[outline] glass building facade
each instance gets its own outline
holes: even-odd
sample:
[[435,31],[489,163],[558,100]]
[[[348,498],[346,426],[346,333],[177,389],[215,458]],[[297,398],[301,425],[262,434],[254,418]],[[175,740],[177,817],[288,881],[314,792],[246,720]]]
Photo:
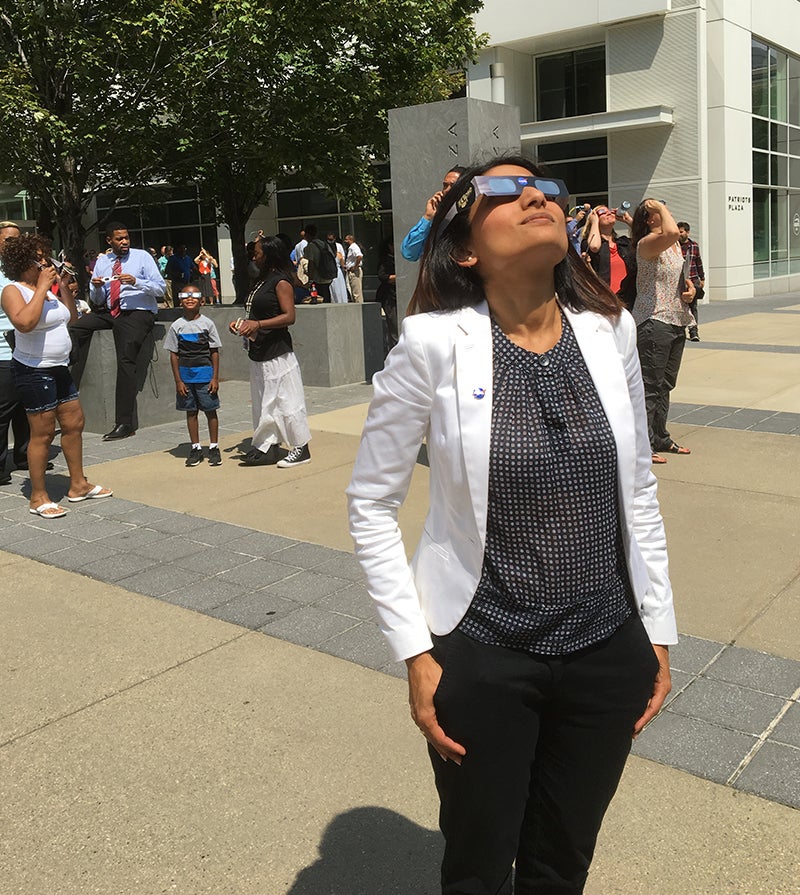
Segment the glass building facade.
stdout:
[[756,279],[800,273],[800,59],[753,37],[752,49],[753,268]]

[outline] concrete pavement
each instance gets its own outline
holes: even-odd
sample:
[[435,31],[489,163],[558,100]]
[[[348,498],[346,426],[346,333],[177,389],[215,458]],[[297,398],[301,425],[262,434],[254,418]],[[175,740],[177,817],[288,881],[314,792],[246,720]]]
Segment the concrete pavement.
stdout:
[[[90,477],[115,489],[115,499],[76,505],[65,519],[46,522],[28,515],[22,475],[0,497],[3,646],[0,668],[0,893],[247,893],[300,895],[435,892],[439,850],[435,794],[421,738],[408,718],[402,669],[389,663],[349,551],[343,500],[369,388],[311,390],[313,463],[295,470],[241,469],[231,459],[248,434],[247,390],[237,383],[222,384],[223,466],[184,468],[185,432],[180,419],[113,446],[87,436]],[[800,651],[799,448],[800,410],[795,364],[800,353],[800,306],[790,298],[704,308],[700,344],[688,346],[674,407],[674,436],[694,451],[658,468],[682,642],[674,651],[676,693],[668,709],[638,740],[601,837],[587,893],[780,895],[800,892]],[[401,520],[407,543],[414,544],[424,516],[427,469],[419,466]],[[54,474],[54,497],[66,481]]]

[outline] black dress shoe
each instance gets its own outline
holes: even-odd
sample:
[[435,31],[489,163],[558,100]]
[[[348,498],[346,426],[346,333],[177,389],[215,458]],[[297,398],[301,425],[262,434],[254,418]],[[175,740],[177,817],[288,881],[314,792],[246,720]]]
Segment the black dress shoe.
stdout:
[[11,484],[12,480],[12,476],[8,475],[1,478],[0,479],[0,486]]
[[126,438],[135,435],[136,433],[132,426],[125,424],[117,424],[113,430],[103,436],[103,441],[117,440]]
[[[16,469],[26,471],[30,468],[27,460],[19,463],[15,463]],[[52,462],[48,462],[46,466],[46,470],[51,470],[55,467]]]

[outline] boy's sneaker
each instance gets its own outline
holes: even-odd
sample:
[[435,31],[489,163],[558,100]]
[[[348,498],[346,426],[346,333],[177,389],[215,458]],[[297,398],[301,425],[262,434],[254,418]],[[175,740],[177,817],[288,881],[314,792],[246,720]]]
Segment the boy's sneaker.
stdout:
[[291,467],[305,464],[311,461],[310,453],[307,443],[306,445],[295,447],[281,460],[277,464],[278,467],[283,468]]
[[208,461],[211,466],[217,466],[221,464],[222,460],[220,450],[218,447],[211,447],[208,451]]
[[188,467],[192,467],[201,463],[203,459],[202,449],[198,448],[192,447],[185,464]]

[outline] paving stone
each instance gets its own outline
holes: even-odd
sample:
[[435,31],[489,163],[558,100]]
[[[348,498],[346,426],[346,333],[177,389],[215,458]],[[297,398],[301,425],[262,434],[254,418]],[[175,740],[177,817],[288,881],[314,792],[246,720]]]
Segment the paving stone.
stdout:
[[237,539],[228,542],[226,546],[230,549],[240,553],[258,558],[263,558],[297,543],[295,540],[261,532],[253,531]]
[[664,703],[664,707],[670,704],[689,684],[696,679],[695,675],[673,669],[671,670],[672,689],[666,698]]
[[800,808],[800,749],[792,746],[776,743],[766,742],[759,750],[734,784],[734,788],[755,794],[764,798],[785,804],[795,808]]
[[109,538],[113,539],[119,535],[123,535],[132,531],[133,526],[115,519],[100,519],[88,520],[84,519],[82,524],[71,526],[64,536],[74,539],[84,541],[95,541]]
[[351,584],[344,579],[323,575],[310,571],[302,571],[269,585],[266,590],[303,604],[309,604],[342,590]]
[[703,405],[681,416],[681,422],[696,425],[707,425],[727,417],[734,412],[736,408],[730,407],[710,405]]
[[202,573],[180,568],[176,566],[161,563],[156,566],[122,579],[117,582],[119,586],[136,593],[157,597],[167,594],[180,589],[190,587],[199,580],[205,577]]
[[354,627],[332,637],[321,644],[320,648],[325,652],[370,668],[378,670],[388,664],[391,660],[391,654],[385,639],[375,624],[362,622]]
[[258,591],[245,594],[209,610],[208,615],[254,630],[258,629],[265,630],[276,619],[280,619],[292,613],[298,609],[298,603],[264,591]]
[[272,554],[271,559],[306,569],[315,568],[323,563],[339,558],[343,552],[328,547],[304,542],[299,542],[282,550],[277,554]]
[[215,577],[201,580],[192,585],[161,597],[165,601],[201,612],[207,612],[223,604],[250,594],[243,586],[224,582]]
[[785,700],[739,686],[699,677],[671,703],[670,710],[679,714],[759,736],[763,733],[779,714],[785,705]]
[[391,662],[377,670],[381,671],[380,672],[400,679],[407,680],[407,669],[404,662],[391,661]]
[[0,527],[0,548],[7,549],[14,553],[14,545],[34,537],[42,535],[41,529],[31,526],[26,523],[18,523],[7,522],[7,524]]
[[114,536],[113,541],[115,548],[122,550],[129,550],[135,552],[143,545],[163,542],[169,537],[162,532],[139,526],[132,525],[126,531]]
[[173,560],[174,564],[183,568],[195,569],[203,572],[207,575],[214,575],[240,566],[244,563],[253,561],[228,549],[203,545],[202,550],[183,557],[178,557]]
[[104,541],[82,542],[70,541],[64,539],[65,548],[48,554],[42,557],[42,561],[66,570],[83,573],[85,568],[97,562],[109,562],[118,554],[112,547]]
[[187,514],[171,512],[146,524],[147,526],[168,534],[179,534],[190,533],[193,535],[198,534],[205,527],[216,524],[213,521]]
[[298,568],[289,566],[284,564],[262,559],[243,559],[242,563],[234,569],[221,573],[218,577],[227,582],[244,585],[254,592],[300,571]]
[[751,431],[769,432],[779,434],[794,434],[800,432],[800,419],[788,420],[776,420],[774,416],[766,420],[751,427]]
[[317,566],[315,566],[315,571],[354,582],[359,582],[364,580],[364,574],[359,563],[351,553],[340,552],[338,556],[333,557]]
[[[740,409],[731,414],[708,424],[713,427],[720,427],[745,430],[761,422],[771,415],[771,411],[762,411],[746,409]],[[684,422],[690,422],[686,418]]]
[[43,532],[32,529],[33,535],[15,544],[6,546],[7,551],[34,559],[42,559],[50,554],[64,550],[75,542],[56,532]]
[[356,620],[312,606],[303,606],[286,616],[261,629],[267,634],[304,646],[313,647],[325,652],[324,642],[337,635],[359,624]]
[[659,715],[633,744],[633,754],[681,769],[719,783],[725,784],[757,741],[753,736],[699,720],[687,718],[666,710]]
[[180,536],[168,536],[162,532],[160,539],[154,539],[136,546],[136,552],[144,556],[166,562],[171,562],[179,558],[196,554],[208,549],[206,545],[199,544],[191,538]]
[[157,560],[150,559],[130,552],[121,552],[101,559],[97,558],[81,567],[82,573],[98,580],[113,583],[128,577],[157,565]]
[[135,524],[140,526],[153,527],[154,523],[168,516],[172,515],[170,511],[159,508],[140,505],[136,505],[125,514],[124,521]]
[[794,703],[789,709],[776,727],[770,738],[773,741],[800,748],[800,704]]
[[215,523],[211,525],[203,527],[198,533],[197,540],[202,543],[212,546],[218,546],[224,544],[228,544],[249,534],[250,530],[243,527],[227,523]]
[[[141,507],[141,505],[128,500],[115,497],[111,499],[97,500],[84,503],[84,507],[91,508],[91,513],[95,516],[104,517],[113,517],[120,518],[136,509]],[[134,520],[122,519],[120,521],[133,522]]]
[[691,673],[696,674],[703,670],[727,645],[719,642],[697,638],[681,634],[679,638],[679,643],[670,647],[670,663],[672,668]]
[[783,697],[788,698],[800,687],[800,662],[738,647],[729,647],[704,673],[708,678],[720,680]]
[[671,403],[669,413],[669,421],[677,421],[684,415],[699,409],[706,405],[682,403]]
[[365,586],[361,584],[353,584],[320,600],[315,604],[320,607],[359,619],[373,622],[377,624],[374,603],[370,597]]

